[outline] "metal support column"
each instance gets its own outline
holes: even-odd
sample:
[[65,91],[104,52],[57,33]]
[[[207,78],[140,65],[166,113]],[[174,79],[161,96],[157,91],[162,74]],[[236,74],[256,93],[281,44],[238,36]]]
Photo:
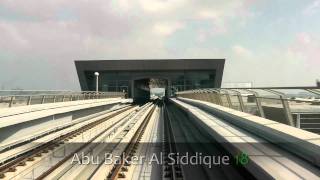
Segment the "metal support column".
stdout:
[[212,90],[216,92],[215,97],[217,101],[217,105],[219,105],[223,106],[222,99],[221,100],[221,95],[220,91],[216,90]]
[[27,105],[30,105],[31,104],[32,96],[29,96],[28,98]]
[[280,98],[284,109],[285,116],[287,120],[288,125],[293,126],[294,126],[294,124],[291,111],[289,105],[288,101],[281,96]]
[[230,94],[225,90],[223,90],[225,93],[229,107],[229,108],[234,109],[232,103],[230,96]]
[[238,99],[239,100],[240,110],[243,112],[245,112],[245,108],[244,103],[242,97],[240,93],[237,93]]
[[296,122],[296,126],[297,128],[301,128],[300,123],[301,125],[301,114],[298,113],[297,116]]
[[254,97],[256,102],[257,108],[261,117],[265,118],[265,114],[263,110],[261,100],[257,92],[250,90],[245,90],[253,94]]
[[269,89],[262,89],[268,92],[272,93],[279,96],[280,98],[281,104],[282,102],[283,110],[284,114],[287,121],[287,124],[291,126],[295,126],[294,125],[292,114],[289,106],[288,100],[286,98],[284,93],[277,91]]
[[228,90],[235,92],[237,95],[239,103],[240,109],[242,112],[245,112],[245,108],[241,93],[239,91],[231,89]]
[[44,104],[45,100],[45,96],[46,95],[42,96],[41,104]]
[[12,107],[13,102],[15,97],[13,96],[10,98],[9,107]]

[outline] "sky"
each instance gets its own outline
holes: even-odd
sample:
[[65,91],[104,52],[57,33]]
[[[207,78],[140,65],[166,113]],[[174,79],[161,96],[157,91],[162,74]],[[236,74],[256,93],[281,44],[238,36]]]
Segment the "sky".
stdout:
[[320,79],[320,0],[171,0],[48,0],[0,0],[0,89],[11,89],[16,88],[46,90],[80,90],[74,60],[101,59],[152,59],[181,58],[222,58],[226,60],[223,82],[252,82],[254,86],[314,86],[316,79]]

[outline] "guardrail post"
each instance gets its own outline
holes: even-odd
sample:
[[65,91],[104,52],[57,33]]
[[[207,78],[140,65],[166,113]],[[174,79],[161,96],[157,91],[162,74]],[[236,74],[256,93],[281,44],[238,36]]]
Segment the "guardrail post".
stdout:
[[65,100],[65,95],[63,95],[62,100],[63,103]]
[[279,95],[280,99],[281,102],[283,106],[283,110],[285,117],[287,121],[287,124],[294,127],[294,124],[291,111],[289,105],[288,100],[286,98],[284,93],[274,90],[270,89],[265,89],[265,91],[267,91],[277,95]]
[[45,95],[42,96],[41,104],[43,104],[45,101]]
[[11,96],[10,101],[8,106],[11,107],[12,107],[13,102],[14,100],[14,96]]
[[214,94],[214,97],[217,105],[219,105],[223,106],[223,105],[220,92],[216,91]]
[[53,103],[57,102],[56,101],[56,95],[54,95],[53,99]]
[[254,92],[256,91],[246,89],[246,91],[252,93],[254,98],[256,102],[257,108],[260,115],[260,117],[266,118],[265,117],[265,116],[262,106],[260,98],[257,92]]
[[256,101],[256,103],[259,113],[261,117],[265,118],[265,114],[263,108],[262,109],[262,104],[260,98],[255,95],[257,94],[254,94],[254,97]]
[[196,92],[196,94],[197,100],[201,100],[201,94],[198,92]]
[[194,99],[198,100],[198,97],[196,92],[193,92],[193,94],[191,96],[192,99]]
[[199,92],[199,97],[201,101],[205,101],[205,99],[204,92],[199,91],[201,92]]
[[215,101],[214,95],[211,90],[210,92],[209,90],[208,94],[208,98],[209,102],[216,104],[217,104],[216,99]]
[[218,94],[215,92],[213,93],[212,94],[212,99],[215,104],[220,105],[220,102],[218,98]]
[[210,91],[205,91],[205,95],[206,99],[207,102],[211,102],[211,98],[210,93],[211,95]]
[[217,92],[217,96],[219,104],[219,105],[224,106],[223,104],[222,97],[221,99],[222,94],[219,92]]
[[199,97],[201,101],[206,101],[205,98],[205,92],[201,91],[199,93]]
[[28,98],[27,105],[30,105],[31,104],[32,96],[29,96]]
[[296,126],[297,128],[301,128],[301,114],[299,113],[298,112],[296,122]]
[[[242,96],[240,92],[234,89],[227,89],[234,92],[235,92],[238,99],[240,110],[240,111],[245,112],[245,108]],[[237,110],[239,110],[238,108]]]
[[292,115],[289,105],[288,101],[287,100],[282,97],[284,96],[280,96],[281,101],[283,106],[284,112],[288,125],[293,126],[294,126]]
[[237,93],[238,100],[239,100],[240,109],[242,112],[246,112],[245,111],[244,103],[242,97],[240,93]]
[[230,94],[229,93],[225,91],[225,94],[227,98],[227,101],[229,105],[229,107],[233,109],[233,106],[231,101]]

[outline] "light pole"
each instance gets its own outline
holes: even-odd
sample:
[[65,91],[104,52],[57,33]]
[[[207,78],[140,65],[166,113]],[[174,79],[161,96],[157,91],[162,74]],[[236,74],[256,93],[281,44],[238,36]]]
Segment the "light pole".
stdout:
[[96,77],[96,93],[98,93],[98,86],[99,86],[98,82],[99,76],[99,72],[95,72],[94,74]]

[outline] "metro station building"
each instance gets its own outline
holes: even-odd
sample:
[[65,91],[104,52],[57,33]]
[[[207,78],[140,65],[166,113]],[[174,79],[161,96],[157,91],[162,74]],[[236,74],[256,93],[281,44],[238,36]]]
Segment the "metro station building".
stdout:
[[148,92],[148,82],[152,79],[166,80],[166,95],[172,96],[177,91],[204,88],[219,88],[221,85],[225,61],[224,59],[144,59],[142,60],[76,60],[75,63],[82,91],[94,91],[96,87],[94,72],[99,72],[99,91],[123,91],[127,92],[129,97],[132,98],[146,97],[150,96],[150,92]]

